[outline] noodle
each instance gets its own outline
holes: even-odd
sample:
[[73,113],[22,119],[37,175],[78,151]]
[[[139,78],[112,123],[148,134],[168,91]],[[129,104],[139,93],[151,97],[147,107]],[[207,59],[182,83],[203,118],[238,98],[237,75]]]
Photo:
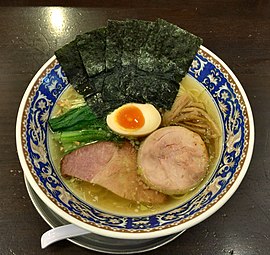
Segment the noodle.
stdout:
[[186,128],[200,135],[206,144],[209,152],[210,156],[214,156],[217,152],[217,146],[216,139],[221,136],[221,131],[219,127],[212,118],[207,111],[207,107],[204,100],[200,100],[201,96],[203,99],[203,93],[196,90],[188,91],[184,89],[186,88],[181,88],[172,107],[170,111],[166,111],[163,115],[162,120],[163,126],[178,125]]

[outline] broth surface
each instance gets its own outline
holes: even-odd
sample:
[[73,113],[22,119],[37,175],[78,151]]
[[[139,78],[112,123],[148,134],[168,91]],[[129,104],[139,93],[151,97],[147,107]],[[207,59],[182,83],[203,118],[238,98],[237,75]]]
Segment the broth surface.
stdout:
[[[163,204],[144,204],[124,199],[116,195],[104,188],[75,178],[67,178],[61,177],[70,190],[80,198],[94,207],[103,211],[121,215],[134,216],[140,216],[158,213],[174,208],[187,201],[199,191],[206,183],[213,172],[219,160],[221,152],[221,147],[222,137],[220,137],[215,139],[211,145],[208,145],[214,148],[207,148],[210,152],[210,158],[208,174],[196,188],[185,194],[180,196],[169,197],[168,201]],[[195,79],[188,75],[182,80],[180,91],[183,89],[195,96],[207,107],[207,111],[211,118],[218,126],[221,131],[221,124],[218,112],[209,94]],[[55,167],[60,175],[60,162],[63,155],[60,144],[54,140],[51,132],[49,132],[49,142],[50,154]],[[64,101],[71,100],[76,100],[77,98],[81,98],[71,86],[62,95],[60,99]],[[55,105],[52,114],[53,117],[59,114],[61,109],[60,105]],[[215,150],[215,154],[211,152]]]

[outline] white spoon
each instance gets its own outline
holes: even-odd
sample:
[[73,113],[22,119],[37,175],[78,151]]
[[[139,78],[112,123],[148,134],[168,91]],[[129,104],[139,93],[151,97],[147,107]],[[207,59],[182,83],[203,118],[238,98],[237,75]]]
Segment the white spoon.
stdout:
[[41,248],[43,249],[55,242],[65,239],[83,235],[87,234],[91,233],[90,232],[73,224],[70,224],[66,225],[54,228],[44,233],[41,237]]

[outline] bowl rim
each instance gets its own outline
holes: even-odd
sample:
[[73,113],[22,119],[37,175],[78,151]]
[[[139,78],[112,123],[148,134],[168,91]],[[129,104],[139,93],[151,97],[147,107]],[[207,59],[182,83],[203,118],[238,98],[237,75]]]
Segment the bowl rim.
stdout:
[[71,223],[75,224],[96,234],[114,238],[127,239],[135,239],[154,238],[177,233],[196,225],[209,217],[222,207],[225,204],[238,188],[244,177],[248,169],[252,156],[254,146],[255,134],[254,120],[250,104],[247,96],[240,82],[229,67],[215,54],[204,46],[200,46],[200,49],[208,54],[228,72],[240,92],[246,107],[248,117],[249,131],[249,137],[246,156],[240,172],[233,184],[223,196],[213,205],[205,211],[204,211],[198,216],[188,221],[178,225],[155,231],[135,233],[129,232],[120,232],[101,228],[85,223],[69,214],[53,203],[50,199],[40,188],[38,184],[32,175],[30,170],[28,167],[22,148],[22,140],[21,135],[23,115],[28,97],[36,81],[41,75],[56,58],[56,56],[52,56],[38,71],[32,79],[25,92],[22,99],[18,110],[16,124],[16,141],[17,151],[20,163],[25,175],[31,186],[36,193],[48,206],[51,209],[67,221]]

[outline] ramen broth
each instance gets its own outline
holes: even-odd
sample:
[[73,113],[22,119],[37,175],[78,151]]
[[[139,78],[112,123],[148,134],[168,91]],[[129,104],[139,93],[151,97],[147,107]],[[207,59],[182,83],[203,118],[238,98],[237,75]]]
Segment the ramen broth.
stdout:
[[[198,192],[206,183],[213,172],[218,162],[221,150],[221,136],[213,140],[212,144],[208,145],[210,153],[210,159],[208,173],[207,175],[197,187],[184,195],[173,196],[169,196],[169,198],[164,204],[149,204],[139,203],[122,198],[116,195],[104,188],[94,184],[71,177],[71,178],[62,177],[63,180],[70,190],[80,198],[94,207],[101,210],[112,213],[131,216],[146,215],[162,212],[176,207],[188,200]],[[221,130],[221,125],[218,112],[208,92],[193,78],[187,75],[181,82],[181,88],[190,93],[206,106],[208,114]],[[60,171],[60,162],[64,152],[61,152],[61,147],[57,141],[53,140],[51,132],[49,135],[49,142],[51,157],[55,167],[61,176]],[[60,98],[60,102],[67,102],[71,100],[75,100],[80,97],[71,86],[64,92]],[[52,113],[52,117],[59,115],[63,106],[55,105]]]

